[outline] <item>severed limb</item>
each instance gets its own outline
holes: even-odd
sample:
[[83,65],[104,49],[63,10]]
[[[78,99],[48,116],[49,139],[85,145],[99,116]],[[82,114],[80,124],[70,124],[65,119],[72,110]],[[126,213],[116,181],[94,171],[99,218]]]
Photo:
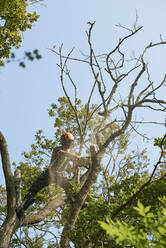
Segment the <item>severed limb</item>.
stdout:
[[88,169],[90,168],[91,162],[91,157],[85,156],[87,157],[82,157],[71,153],[66,151],[61,150],[59,153],[63,154],[69,159],[73,161],[74,167],[74,180],[75,180],[77,184],[81,184],[82,185],[84,183],[85,179],[86,178],[88,173],[85,173],[81,178],[80,169],[82,167]]
[[71,161],[76,162],[78,167],[83,167],[89,169],[91,162],[91,157],[85,156],[87,157],[82,157],[66,151],[61,150],[60,152],[59,150],[59,154],[62,154],[70,160],[73,160]]

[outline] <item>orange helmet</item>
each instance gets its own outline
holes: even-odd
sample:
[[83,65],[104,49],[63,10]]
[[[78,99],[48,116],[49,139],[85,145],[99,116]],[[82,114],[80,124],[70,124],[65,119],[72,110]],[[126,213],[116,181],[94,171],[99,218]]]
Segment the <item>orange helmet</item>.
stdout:
[[68,139],[72,141],[74,141],[74,137],[70,132],[66,132],[62,135],[64,135],[66,139]]
[[65,132],[61,137],[61,143],[63,146],[70,147],[71,144],[74,140],[74,136],[69,132]]

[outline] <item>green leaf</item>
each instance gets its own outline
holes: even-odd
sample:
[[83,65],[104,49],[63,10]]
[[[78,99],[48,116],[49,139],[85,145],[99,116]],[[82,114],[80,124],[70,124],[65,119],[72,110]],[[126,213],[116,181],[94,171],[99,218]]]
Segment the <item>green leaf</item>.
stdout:
[[161,235],[166,235],[166,229],[164,227],[160,226],[159,225],[158,230]]

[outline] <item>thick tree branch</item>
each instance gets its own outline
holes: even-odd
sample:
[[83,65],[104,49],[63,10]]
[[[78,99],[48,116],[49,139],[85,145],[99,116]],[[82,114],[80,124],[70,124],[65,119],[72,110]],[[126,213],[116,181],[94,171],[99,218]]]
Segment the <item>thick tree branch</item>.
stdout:
[[38,223],[43,220],[50,214],[65,203],[65,198],[61,195],[57,195],[57,196],[50,200],[50,201],[43,209],[39,211],[35,214],[29,215],[30,216],[25,216],[25,217],[22,222],[22,226],[31,225]]
[[21,176],[21,171],[17,168],[19,167],[17,167],[14,173],[15,190],[16,192],[16,202],[17,206],[21,204],[21,185],[22,181]]
[[85,182],[80,191],[76,196],[75,198],[75,202],[72,204],[72,208],[70,213],[68,217],[62,233],[60,245],[61,248],[65,248],[69,247],[69,242],[68,235],[69,231],[73,229],[77,219],[80,211],[83,205],[90,188],[95,182],[97,178],[98,174],[100,170],[101,155],[98,153],[97,148],[95,145],[92,145],[91,148],[91,156],[92,164],[89,170],[89,173]]
[[0,149],[2,161],[2,165],[5,178],[6,187],[7,195],[7,214],[9,214],[10,210],[14,208],[15,208],[16,202],[16,196],[15,189],[14,178],[11,170],[10,159],[8,151],[8,148],[7,143],[1,131],[0,134]]
[[[97,58],[94,51],[91,40],[91,36],[93,27],[95,23],[95,22],[92,23],[88,22],[89,26],[90,24],[89,32],[87,32],[88,42],[90,50],[90,57],[89,55],[90,62],[89,64],[95,80],[97,83],[98,87],[98,91],[100,95],[102,101],[103,107],[105,112],[107,112],[104,95],[106,91],[106,87],[104,81],[102,71],[100,66],[97,60]],[[98,69],[94,68],[94,65],[93,60],[95,60],[95,63]],[[97,69],[97,73],[96,71]]]
[[132,105],[128,107],[128,113],[125,121],[124,122],[123,126],[117,131],[116,131],[111,135],[108,137],[104,143],[101,148],[101,152],[105,152],[104,151],[108,146],[112,140],[113,140],[117,137],[118,137],[125,132],[129,125],[131,121],[132,117],[133,111],[135,107],[136,106]]
[[10,242],[11,237],[18,226],[18,222],[16,219],[15,206],[16,208],[16,199],[15,184],[13,175],[11,169],[10,160],[9,156],[7,143],[1,131],[0,134],[0,151],[2,160],[2,164],[5,180],[7,196],[7,214],[5,220],[2,225],[0,231],[0,248],[8,248],[8,246]]

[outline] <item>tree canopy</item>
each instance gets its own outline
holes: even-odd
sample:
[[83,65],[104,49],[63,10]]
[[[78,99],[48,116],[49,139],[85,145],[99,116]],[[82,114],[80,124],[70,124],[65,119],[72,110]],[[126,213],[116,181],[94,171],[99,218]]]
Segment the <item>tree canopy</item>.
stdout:
[[0,65],[3,65],[3,61],[4,59],[8,59],[12,48],[19,48],[21,45],[22,40],[22,36],[21,33],[26,31],[27,29],[31,29],[34,22],[38,20],[39,16],[35,13],[37,12],[29,13],[27,10],[28,5],[28,1],[26,0],[11,0],[7,1],[3,0],[1,1],[0,10],[0,61]]

